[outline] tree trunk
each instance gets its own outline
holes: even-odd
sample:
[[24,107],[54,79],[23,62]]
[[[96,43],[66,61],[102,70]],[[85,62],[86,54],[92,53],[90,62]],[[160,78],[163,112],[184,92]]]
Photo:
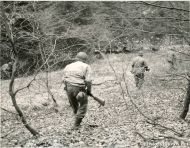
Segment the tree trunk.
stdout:
[[18,105],[16,101],[16,93],[14,91],[14,84],[16,69],[18,61],[18,58],[15,58],[15,61],[13,65],[11,80],[9,86],[9,94],[11,97],[13,105],[14,106],[16,111],[17,111],[19,116],[20,116],[21,120],[24,125],[30,132],[33,136],[35,136],[39,135],[39,133],[31,127],[29,126],[24,116],[24,115]]
[[183,110],[180,116],[180,118],[185,119],[186,116],[189,110],[190,100],[190,80],[188,80],[188,84],[186,98],[185,98]]

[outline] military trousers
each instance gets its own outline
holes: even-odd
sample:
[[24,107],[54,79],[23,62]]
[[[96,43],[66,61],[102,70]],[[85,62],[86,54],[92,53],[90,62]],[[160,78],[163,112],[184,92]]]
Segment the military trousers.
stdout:
[[73,110],[73,113],[76,115],[75,120],[75,126],[79,126],[82,120],[85,116],[87,111],[88,99],[88,97],[86,93],[85,87],[81,87],[72,85],[68,83],[66,83],[66,85],[65,89],[67,93],[68,98],[71,106]]
[[142,86],[144,82],[144,73],[140,73],[138,74],[134,74],[135,82],[137,88],[140,89]]

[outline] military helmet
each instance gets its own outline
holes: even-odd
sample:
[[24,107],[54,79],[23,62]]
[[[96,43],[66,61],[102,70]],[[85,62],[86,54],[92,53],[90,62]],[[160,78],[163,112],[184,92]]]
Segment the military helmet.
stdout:
[[75,59],[78,60],[86,62],[84,61],[86,61],[88,57],[86,53],[84,52],[80,52],[76,55]]
[[141,51],[139,51],[138,55],[141,56],[143,56],[143,52]]

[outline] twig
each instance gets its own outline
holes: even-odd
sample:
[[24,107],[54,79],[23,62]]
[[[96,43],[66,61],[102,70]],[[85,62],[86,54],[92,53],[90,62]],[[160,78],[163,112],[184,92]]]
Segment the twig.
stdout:
[[6,135],[1,136],[2,139],[6,137],[10,134],[19,129],[17,128],[18,129],[14,129],[5,134]]
[[180,136],[183,136],[183,134],[178,132],[173,129],[162,125],[151,120],[151,122],[147,120],[146,121],[146,122],[155,126],[159,126],[163,128],[171,131],[175,133]]
[[57,102],[54,96],[49,87],[48,81],[48,77],[47,79],[47,81],[46,85],[48,94],[50,95],[53,101],[56,105],[57,106],[58,106]]
[[35,75],[34,77],[26,86],[16,90],[14,93],[15,93],[15,95],[20,91],[27,88],[28,88],[28,90],[31,85],[34,80],[35,82]]
[[12,114],[17,115],[18,115],[18,114],[8,110],[1,107],[1,109]]
[[179,141],[182,141],[190,144],[190,139],[179,137],[173,136],[163,135],[159,135],[159,137],[162,137],[172,139]]
[[162,6],[153,4],[143,1],[140,3],[147,5],[148,5],[156,7],[163,8],[171,10],[175,10],[179,11],[188,12],[189,14],[190,11],[188,10],[178,8],[170,7]]
[[141,19],[154,20],[161,19],[159,20],[163,19],[162,20],[164,19],[167,20],[165,19],[170,20],[183,21],[190,21],[190,19],[184,19],[169,17],[118,17],[112,16],[114,17],[105,17],[108,19],[118,18],[123,19]]
[[141,133],[137,132],[134,132],[141,137],[144,141],[147,141],[147,137],[146,139]]

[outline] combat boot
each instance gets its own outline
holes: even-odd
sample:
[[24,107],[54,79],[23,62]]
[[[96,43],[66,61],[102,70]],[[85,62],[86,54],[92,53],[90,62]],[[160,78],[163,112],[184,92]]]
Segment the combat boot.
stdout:
[[82,123],[82,118],[76,118],[75,120],[74,127],[73,125],[72,130],[78,130],[80,127],[81,121]]

